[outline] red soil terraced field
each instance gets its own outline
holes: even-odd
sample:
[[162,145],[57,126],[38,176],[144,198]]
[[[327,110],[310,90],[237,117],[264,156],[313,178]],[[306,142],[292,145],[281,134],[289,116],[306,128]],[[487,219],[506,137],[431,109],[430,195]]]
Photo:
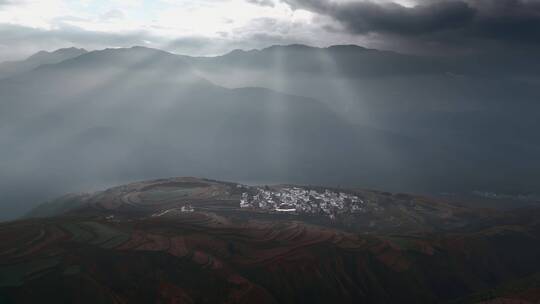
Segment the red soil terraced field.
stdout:
[[[472,303],[517,300],[537,303],[540,280],[530,279],[540,272],[540,210],[517,210],[503,214],[470,210],[423,198],[366,191],[354,192],[373,205],[373,210],[355,217],[355,221],[377,221],[383,228],[362,230],[363,224],[351,225],[312,216],[287,215],[240,209],[237,201],[243,190],[235,184],[189,178],[178,178],[125,185],[84,197],[71,208],[60,208],[64,212],[54,217],[34,218],[0,224],[0,303],[33,303],[40,302],[71,303]],[[401,219],[402,230],[385,224],[384,216]],[[453,224],[446,226],[431,225],[436,218],[452,219]],[[195,210],[181,211],[186,204],[192,205]]]
[[86,207],[104,211],[129,211],[142,213],[153,212],[175,207],[179,204],[194,203],[203,203],[207,201],[215,199],[224,200],[232,198],[231,187],[226,184],[193,178],[175,178],[173,179],[166,179],[147,182],[134,183],[110,189],[94,196],[88,203]]
[[[180,216],[121,220],[74,216],[20,221],[0,225],[0,296],[7,303],[30,303],[38,299],[56,299],[60,302],[95,303],[145,303],[149,302],[170,303],[285,303],[304,302],[325,303],[331,302],[404,303],[437,303],[458,299],[472,292],[494,287],[508,279],[526,275],[540,269],[537,258],[540,253],[538,227],[521,226],[522,230],[502,228],[496,234],[490,229],[467,233],[420,237],[363,235],[297,221],[237,220],[216,220],[216,214],[194,212]],[[516,259],[523,262],[522,267],[515,267]]]

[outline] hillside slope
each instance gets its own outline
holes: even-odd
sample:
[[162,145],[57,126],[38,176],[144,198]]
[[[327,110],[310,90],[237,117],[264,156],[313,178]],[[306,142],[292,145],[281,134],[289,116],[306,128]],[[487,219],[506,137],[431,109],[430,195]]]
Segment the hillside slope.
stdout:
[[[459,208],[432,199],[372,191],[309,187],[315,193],[341,192],[359,196],[366,211],[358,214],[357,222],[377,220],[379,228],[340,226],[341,217],[328,221],[324,215],[295,213],[285,214],[276,211],[239,207],[242,193],[254,191],[283,191],[292,185],[259,187],[194,178],[174,178],[135,183],[80,197],[83,203],[56,217],[24,220],[0,225],[0,237],[4,240],[0,246],[0,299],[12,303],[30,303],[38,299],[65,302],[96,303],[144,303],[150,301],[169,303],[223,302],[228,303],[330,303],[450,303],[454,301],[470,303],[494,299],[499,295],[477,297],[475,293],[483,293],[521,278],[529,282],[527,288],[537,288],[529,278],[540,271],[540,265],[537,258],[540,253],[538,210],[514,211],[504,214]],[[400,213],[401,228],[384,224],[384,219]],[[449,225],[441,229],[434,226],[445,219],[462,221],[464,225]],[[530,293],[527,299],[538,300]]]

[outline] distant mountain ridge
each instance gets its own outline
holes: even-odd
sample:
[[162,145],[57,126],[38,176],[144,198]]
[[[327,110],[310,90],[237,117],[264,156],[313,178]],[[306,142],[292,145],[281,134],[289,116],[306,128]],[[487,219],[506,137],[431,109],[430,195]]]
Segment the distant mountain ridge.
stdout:
[[[280,57],[284,68],[291,73],[303,72],[308,73],[316,72],[333,73],[337,72],[318,68],[324,61],[331,60],[339,73],[353,77],[363,77],[409,75],[436,74],[444,75],[449,73],[459,75],[464,73],[481,74],[508,72],[513,73],[518,68],[529,73],[536,70],[538,64],[534,62],[527,65],[523,63],[521,58],[531,55],[518,53],[504,56],[493,53],[456,57],[434,56],[423,56],[398,53],[391,51],[372,49],[353,44],[345,45],[333,45],[326,47],[317,47],[301,44],[275,45],[260,49],[244,50],[237,49],[223,55],[207,57],[194,57],[186,55],[179,55],[157,49],[153,50],[179,57],[196,68],[215,68],[224,69],[232,67],[263,67],[268,68],[274,63],[267,61]],[[85,49],[70,47],[56,50],[52,52],[40,51],[24,60],[0,63],[0,79],[10,77],[33,69],[41,65],[54,64],[88,53]],[[152,49],[143,46],[135,46],[129,49]],[[101,51],[115,50],[114,48]]]
[[42,65],[59,63],[65,60],[77,57],[88,52],[84,49],[72,47],[68,48],[59,49],[53,52],[41,51],[32,55],[25,60],[17,61],[13,61],[0,63],[0,79],[14,76],[34,69]]
[[215,69],[241,68],[254,69],[266,68],[265,69],[279,68],[290,74],[307,73],[342,74],[352,77],[376,77],[406,74],[445,73],[444,62],[436,58],[400,54],[393,52],[370,49],[355,45],[338,45],[322,48],[296,44],[297,45],[277,45],[257,50],[236,50],[221,56],[209,57],[193,57],[185,56],[186,61],[192,62],[193,65],[202,69],[208,69],[209,74]]
[[[351,76],[368,76],[397,75],[401,73],[411,73],[415,74],[436,73],[440,74],[451,73],[459,74],[464,73],[482,73],[483,68],[487,73],[507,71],[512,72],[518,69],[534,72],[540,63],[535,60],[527,65],[523,63],[522,59],[534,55],[527,53],[514,53],[506,55],[495,53],[476,54],[453,57],[443,56],[429,56],[405,54],[389,51],[368,48],[353,44],[333,45],[326,47],[316,47],[303,44],[291,44],[289,45],[273,45],[260,49],[243,50],[237,49],[223,55],[204,57],[195,57],[187,55],[179,55],[160,50],[158,51],[180,57],[189,63],[204,66],[209,64],[220,65],[243,64],[242,62],[253,64],[255,59],[259,60],[258,65],[266,65],[265,56],[273,56],[278,53],[283,57],[291,56],[297,53],[308,54],[304,66],[309,62],[316,64],[320,60],[320,56],[346,56],[343,58],[335,57],[336,61],[342,72],[352,73]],[[23,60],[0,63],[0,78],[6,78],[32,69],[44,64],[53,64],[85,54],[87,50],[81,48],[69,47],[50,52],[46,51],[40,51]],[[142,46],[135,46],[130,49],[152,49]],[[358,74],[359,68],[364,64],[363,71]],[[348,60],[348,64],[340,63],[341,60]],[[104,50],[113,50],[122,48],[113,48]],[[388,70],[387,66],[391,66],[393,70]],[[294,68],[299,68],[298,64]]]

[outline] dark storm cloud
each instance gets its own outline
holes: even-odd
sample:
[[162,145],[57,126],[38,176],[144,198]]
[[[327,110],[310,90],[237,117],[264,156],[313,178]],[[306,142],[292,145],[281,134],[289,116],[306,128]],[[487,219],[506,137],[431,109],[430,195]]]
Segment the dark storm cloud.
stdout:
[[357,2],[338,3],[321,0],[284,0],[293,7],[307,9],[323,15],[328,15],[343,23],[351,32],[362,34],[372,32],[383,32],[403,34],[419,34],[459,27],[469,22],[473,19],[476,12],[473,8],[466,3],[461,1],[443,2],[437,2],[429,4],[421,4],[411,9],[395,3],[378,3],[365,1]]
[[343,24],[347,31],[354,34],[377,34],[409,37],[414,36],[422,36],[426,39],[437,40],[454,39],[458,37],[466,39],[481,39],[498,40],[502,42],[520,41],[530,43],[540,43],[540,2],[535,0],[449,0],[422,2],[415,6],[408,7],[395,3],[384,3],[369,1],[336,2],[321,0],[282,0],[295,9],[305,9],[323,15],[329,16]]
[[520,41],[525,42],[540,43],[540,2],[536,0],[477,0],[470,3],[479,11],[478,16],[470,26],[467,33],[472,36],[507,41]]

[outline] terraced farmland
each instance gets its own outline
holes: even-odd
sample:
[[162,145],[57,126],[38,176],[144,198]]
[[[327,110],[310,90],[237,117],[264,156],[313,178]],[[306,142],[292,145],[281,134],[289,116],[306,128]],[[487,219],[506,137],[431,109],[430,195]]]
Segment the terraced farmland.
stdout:
[[[188,178],[180,178],[129,184],[84,197],[84,202],[77,207],[54,217],[24,220],[0,224],[0,303],[33,303],[40,299],[69,303],[307,303],[475,303],[511,295],[507,292],[489,293],[513,281],[540,273],[540,212],[536,210],[519,211],[500,217],[496,212],[484,214],[434,201],[431,205],[428,199],[354,190],[356,194],[393,216],[401,216],[404,229],[397,231],[391,226],[385,226],[385,230],[360,230],[362,226],[349,226],[322,218],[244,210],[238,206],[240,195],[245,190],[235,184]],[[429,226],[435,215],[466,224],[441,227]],[[534,296],[534,280],[527,285],[527,300]],[[371,220],[382,218],[384,213],[367,213],[356,219],[372,216]],[[185,212],[176,208],[187,203],[193,205],[193,211]],[[409,217],[422,223],[409,226]],[[164,210],[173,210],[166,213],[155,213]]]

